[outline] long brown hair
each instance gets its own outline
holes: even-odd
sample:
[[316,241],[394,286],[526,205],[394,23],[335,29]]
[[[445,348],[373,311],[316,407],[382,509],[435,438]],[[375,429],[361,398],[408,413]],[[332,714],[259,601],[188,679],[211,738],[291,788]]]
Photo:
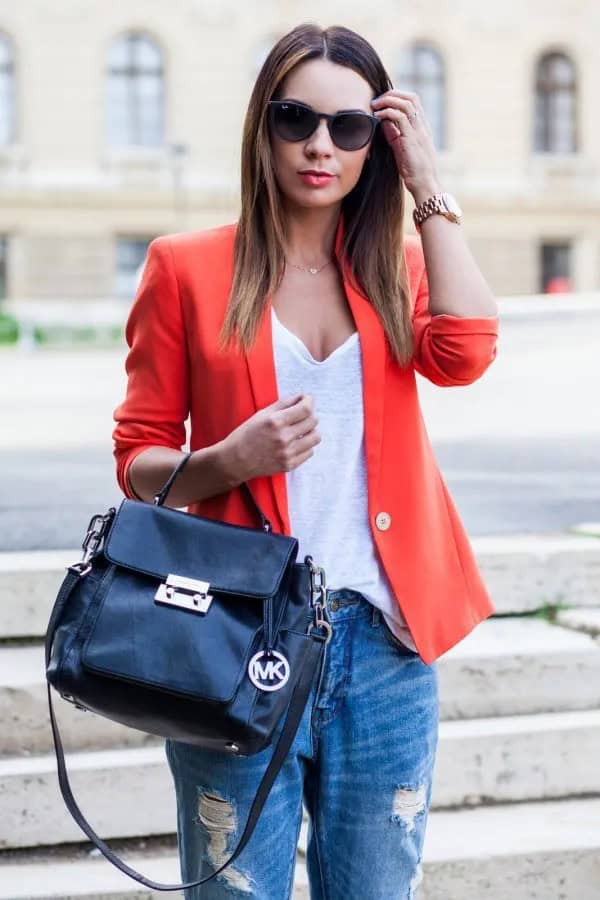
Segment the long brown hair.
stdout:
[[[302,23],[281,37],[269,52],[256,79],[245,116],[241,153],[241,209],[235,233],[233,277],[227,310],[220,335],[221,350],[235,335],[245,350],[252,345],[263,310],[264,298],[277,290],[284,273],[284,217],[280,192],[273,172],[267,113],[268,99],[277,99],[284,78],[296,65],[308,59],[325,58],[359,72],[378,95],[394,87],[377,53],[363,37],[343,26],[333,26],[323,29],[312,23]],[[341,256],[352,284],[371,302],[381,321],[395,359],[401,365],[406,365],[414,354],[408,278],[403,248],[404,188],[393,154],[380,127],[372,140],[370,158],[364,165],[358,183],[341,201],[344,229]]]

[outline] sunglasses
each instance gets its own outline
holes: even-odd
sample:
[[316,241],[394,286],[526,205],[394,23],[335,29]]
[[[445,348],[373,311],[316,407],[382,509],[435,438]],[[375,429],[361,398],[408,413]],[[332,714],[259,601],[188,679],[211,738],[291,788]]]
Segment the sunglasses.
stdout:
[[268,100],[270,122],[276,135],[286,141],[301,141],[309,137],[317,128],[321,118],[326,118],[329,132],[333,143],[341,149],[350,151],[361,149],[369,142],[381,120],[365,112],[352,111],[329,114],[316,111],[312,107],[296,101]]

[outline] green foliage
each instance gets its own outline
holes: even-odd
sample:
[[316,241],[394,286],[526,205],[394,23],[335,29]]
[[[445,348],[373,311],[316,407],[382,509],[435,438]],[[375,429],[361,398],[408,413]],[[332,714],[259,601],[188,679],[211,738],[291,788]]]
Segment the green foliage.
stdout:
[[529,614],[532,618],[540,618],[553,623],[556,619],[558,612],[572,608],[569,604],[560,603],[558,604],[546,604]]
[[19,337],[19,326],[15,317],[5,312],[0,311],[0,345],[5,344],[15,344]]
[[[124,341],[124,327],[117,325],[108,325],[104,326],[90,325],[53,324],[51,325],[37,325],[32,328],[31,332],[34,342],[41,346],[114,346]],[[15,317],[0,313],[0,345],[16,344],[22,332]]]

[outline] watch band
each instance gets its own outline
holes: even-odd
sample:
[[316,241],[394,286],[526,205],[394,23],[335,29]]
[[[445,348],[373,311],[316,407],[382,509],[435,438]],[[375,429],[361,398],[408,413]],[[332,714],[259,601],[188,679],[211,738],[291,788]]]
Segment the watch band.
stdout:
[[459,223],[459,218],[448,210],[443,200],[443,194],[439,193],[431,196],[417,206],[413,211],[413,220],[417,231],[421,230],[420,225],[433,214],[442,214],[452,222]]

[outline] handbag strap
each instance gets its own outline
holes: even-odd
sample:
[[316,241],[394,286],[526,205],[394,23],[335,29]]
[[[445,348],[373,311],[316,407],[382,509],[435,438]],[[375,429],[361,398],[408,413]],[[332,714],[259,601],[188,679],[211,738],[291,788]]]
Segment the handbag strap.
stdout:
[[[193,452],[186,452],[178,463],[161,489],[154,497],[153,501],[155,505],[163,505],[169,490],[175,478],[183,468],[191,456]],[[272,527],[271,523],[265,516],[246,482],[242,482],[240,486],[245,492],[261,521],[261,528],[265,531],[272,531]]]
[[[291,746],[300,723],[317,669],[323,659],[327,641],[325,637],[311,632],[312,641],[306,641],[306,647],[300,663],[300,672],[289,703],[284,725],[251,806],[244,831],[234,851],[227,861],[210,875],[196,881],[179,884],[164,884],[150,880],[123,861],[95,832],[81,811],[73,795],[68,777],[62,743],[52,704],[50,684],[47,680],[47,693],[60,788],[65,804],[75,821],[105,858],[124,873],[149,888],[160,891],[179,891],[198,886],[212,879],[231,863],[237,857],[251,837],[267,797]],[[61,592],[63,596],[57,599],[55,621],[79,578],[79,572],[70,568]],[[54,629],[49,626],[46,634],[45,649],[46,670],[49,664]]]

